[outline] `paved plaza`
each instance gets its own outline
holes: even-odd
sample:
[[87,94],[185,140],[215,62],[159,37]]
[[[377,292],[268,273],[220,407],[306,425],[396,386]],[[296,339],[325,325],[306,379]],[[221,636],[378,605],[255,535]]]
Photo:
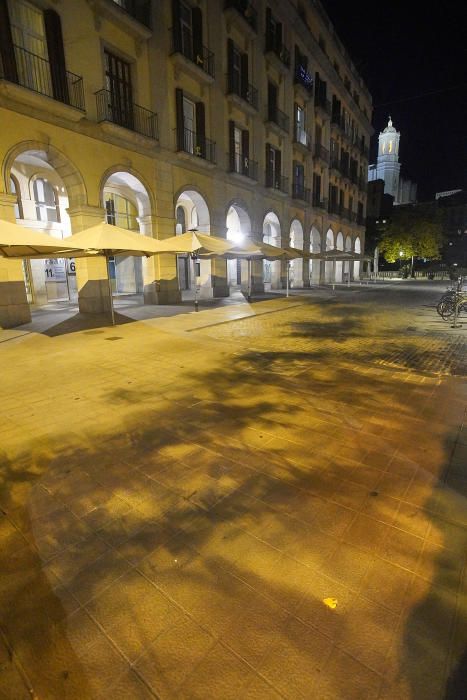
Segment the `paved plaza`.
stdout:
[[455,330],[437,316],[434,305],[444,287],[435,283],[395,282],[336,288],[202,308],[196,315],[189,306],[173,309],[120,307],[115,328],[102,318],[84,319],[62,311],[35,314],[32,325],[0,332],[1,404],[0,441],[0,698],[10,700],[145,700],[151,698],[217,700],[461,700],[466,698],[467,584],[465,564],[467,548],[467,324]]

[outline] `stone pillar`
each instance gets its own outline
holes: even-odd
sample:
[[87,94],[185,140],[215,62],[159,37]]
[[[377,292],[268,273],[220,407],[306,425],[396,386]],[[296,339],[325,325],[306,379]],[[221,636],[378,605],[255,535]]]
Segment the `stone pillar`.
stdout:
[[[213,258],[211,262],[211,274],[212,296],[216,298],[228,297],[230,293],[227,277],[227,261],[222,258]],[[215,212],[212,216],[212,223],[211,228],[213,232],[213,235],[226,239],[227,237],[227,231],[225,218],[216,217]]]
[[[27,323],[31,321],[31,313],[27,298],[24,280],[22,260],[18,259],[13,260],[0,257],[0,328],[8,328]],[[0,192],[0,219],[16,223],[14,206],[16,203],[16,196]]]
[[[179,304],[181,300],[181,294],[179,286],[176,255],[168,254],[166,255],[155,255],[145,261],[144,266],[145,270],[144,275],[145,303],[169,304]],[[152,218],[152,236],[160,241],[175,235],[175,220],[172,165],[163,161],[157,161],[155,169],[154,189],[156,193],[156,213]]]
[[263,259],[255,260],[253,259],[251,263],[252,278],[251,285],[252,294],[264,294],[263,268]]
[[[83,313],[96,314],[110,312],[110,299],[108,279],[108,273],[106,267],[106,259],[102,256],[76,259],[76,270],[78,294],[79,311]],[[104,208],[83,205],[83,206],[67,209],[70,217],[72,232],[76,233],[105,221],[105,212]]]

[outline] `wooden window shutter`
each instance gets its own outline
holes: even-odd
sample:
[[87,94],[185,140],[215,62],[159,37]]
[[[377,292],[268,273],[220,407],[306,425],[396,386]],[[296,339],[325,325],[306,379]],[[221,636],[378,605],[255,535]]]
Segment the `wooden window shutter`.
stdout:
[[18,75],[9,17],[7,0],[0,0],[0,64],[1,76],[14,83],[18,83]]
[[276,148],[275,159],[275,166],[276,164],[275,173],[275,187],[280,190],[281,176],[282,169],[281,166],[281,151],[277,149]]
[[249,130],[242,130],[242,149],[243,167],[243,171],[247,176],[250,170],[249,147]]
[[205,108],[203,102],[196,102],[196,154],[206,159],[206,148],[205,125]]
[[192,9],[192,21],[193,43],[193,50],[194,54],[193,59],[196,65],[197,65],[204,70],[203,45],[203,38],[202,15],[201,9],[196,7]]
[[228,90],[231,94],[234,90],[233,66],[234,58],[234,43],[232,39],[228,37],[227,44],[227,50],[228,72]]
[[56,99],[69,105],[69,97],[63,41],[60,16],[54,10],[48,9],[43,12],[48,53],[49,57],[51,76],[53,94]]
[[234,135],[235,123],[233,120],[229,120],[229,160],[231,173],[236,171],[235,164],[235,139]]
[[180,10],[180,0],[172,0],[172,25],[173,47],[175,52],[181,51],[182,45],[181,25]]
[[241,56],[241,96],[248,101],[249,80],[248,63],[248,54],[244,52]]
[[271,165],[271,145],[267,142],[265,148],[266,154],[265,152],[266,158],[266,186],[273,186],[273,175]]
[[175,91],[176,95],[176,124],[177,146],[177,150],[180,151],[185,150],[185,131],[183,107],[183,90],[177,87]]

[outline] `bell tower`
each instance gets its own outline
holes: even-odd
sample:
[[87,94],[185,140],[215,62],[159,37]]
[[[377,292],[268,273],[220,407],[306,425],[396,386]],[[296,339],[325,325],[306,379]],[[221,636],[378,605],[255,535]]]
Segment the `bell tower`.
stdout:
[[388,124],[383,131],[379,133],[377,162],[376,166],[377,174],[377,178],[383,179],[385,183],[384,189],[384,193],[392,195],[395,199],[395,203],[398,203],[399,183],[401,165],[398,160],[399,150],[400,133],[394,127],[390,116],[389,115]]

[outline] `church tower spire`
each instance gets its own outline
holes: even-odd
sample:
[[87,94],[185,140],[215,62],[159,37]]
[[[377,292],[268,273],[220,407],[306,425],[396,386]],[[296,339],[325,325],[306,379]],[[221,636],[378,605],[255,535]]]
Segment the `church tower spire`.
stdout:
[[376,168],[377,170],[377,177],[383,179],[385,183],[384,192],[394,196],[396,203],[398,200],[400,169],[401,166],[398,159],[399,153],[399,148],[400,134],[393,125],[391,116],[389,116],[387,125],[379,135],[378,144],[378,152]]

